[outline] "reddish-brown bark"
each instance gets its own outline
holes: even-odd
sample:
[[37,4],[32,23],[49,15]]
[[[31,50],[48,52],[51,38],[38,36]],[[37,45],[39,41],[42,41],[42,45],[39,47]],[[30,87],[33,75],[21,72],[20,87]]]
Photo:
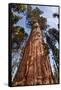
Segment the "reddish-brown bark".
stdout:
[[26,45],[23,58],[21,63],[20,64],[16,75],[15,76],[13,83],[14,82],[13,86],[14,85],[30,85],[45,84],[53,84],[54,83],[52,73],[50,64],[49,60],[48,55],[45,55],[43,43],[42,31],[41,31],[39,26],[38,23],[36,23],[33,25],[38,27],[34,27],[32,31],[29,39]]

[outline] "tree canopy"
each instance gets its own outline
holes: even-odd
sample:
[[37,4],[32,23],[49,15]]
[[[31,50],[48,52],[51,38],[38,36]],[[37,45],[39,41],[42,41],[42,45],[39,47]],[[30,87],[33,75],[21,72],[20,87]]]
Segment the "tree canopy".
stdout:
[[[40,26],[41,29],[46,29],[47,25],[47,19],[44,17],[39,15],[43,14],[43,11],[42,11],[37,7],[34,9],[33,10],[31,6],[26,7],[28,8],[27,14],[29,15],[27,15],[28,23],[30,26],[31,24],[31,28],[35,22],[38,22]],[[29,11],[30,12],[28,12],[28,11]]]
[[[15,4],[10,4],[9,7],[10,12],[9,13],[9,20],[10,24],[9,24],[10,26],[10,30],[12,34],[11,38],[12,40],[12,44],[16,43],[17,45],[16,50],[19,46],[19,41],[20,43],[23,39],[24,41],[24,37],[28,37],[28,35],[25,31],[25,28],[21,26],[19,27],[20,26],[16,26],[16,23],[24,17],[20,16],[19,16],[15,14],[16,12],[19,13],[25,13],[23,12],[27,11],[26,14],[27,19],[26,17],[26,19],[28,23],[26,24],[30,26],[28,27],[32,29],[33,28],[33,24],[36,22],[38,22],[40,26],[40,30],[45,30],[46,31],[48,29],[49,30],[45,33],[45,32],[42,32],[46,34],[45,35],[46,39],[46,43],[44,43],[44,47],[46,54],[50,53],[48,52],[50,48],[52,50],[54,58],[56,64],[57,65],[53,67],[55,67],[55,72],[56,70],[55,75],[56,73],[57,77],[59,77],[58,74],[59,69],[58,71],[59,67],[59,50],[55,45],[57,41],[59,45],[59,29],[58,31],[55,27],[51,28],[48,28],[50,29],[46,28],[48,27],[47,22],[47,18],[43,16],[43,14],[44,12],[40,10],[41,9],[36,6],[37,7],[33,8],[32,5],[27,5],[19,4],[13,3]],[[59,14],[58,13],[54,13],[52,16],[55,18],[56,16],[59,20]],[[15,23],[15,27],[14,25]],[[58,24],[59,26],[59,23]]]
[[[18,42],[22,41],[26,35],[26,33],[23,27],[19,26],[16,26],[16,23],[23,18],[22,16],[18,16],[14,13],[16,12],[21,13],[19,12],[23,13],[24,12],[26,8],[25,5],[21,4],[22,5],[14,3],[13,5],[12,2],[9,6],[9,11],[10,9],[9,15],[10,19],[9,17],[10,21],[9,19],[10,24],[9,22],[10,27],[10,31],[12,34],[12,39],[11,37],[12,41],[12,46],[14,43],[15,42],[16,42],[18,46],[19,43]],[[14,25],[15,23],[15,27]]]

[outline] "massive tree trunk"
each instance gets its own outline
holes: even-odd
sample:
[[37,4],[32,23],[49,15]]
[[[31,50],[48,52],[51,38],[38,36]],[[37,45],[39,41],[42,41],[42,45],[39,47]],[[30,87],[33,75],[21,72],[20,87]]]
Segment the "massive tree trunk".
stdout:
[[37,22],[33,24],[33,26],[31,34],[25,48],[24,55],[22,60],[20,64],[16,75],[15,76],[14,81],[13,81],[15,86],[18,85],[30,85],[45,84],[53,84],[54,83],[52,73],[50,64],[49,60],[48,55],[45,55],[43,43],[42,31],[41,31],[38,23]]

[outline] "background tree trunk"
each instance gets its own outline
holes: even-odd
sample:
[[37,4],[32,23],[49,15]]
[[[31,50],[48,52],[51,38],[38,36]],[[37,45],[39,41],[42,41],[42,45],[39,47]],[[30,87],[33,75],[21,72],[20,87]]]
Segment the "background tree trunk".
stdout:
[[15,86],[18,85],[29,85],[44,84],[53,84],[54,83],[52,73],[50,64],[49,60],[48,55],[45,55],[43,43],[42,31],[40,29],[38,22],[37,22],[33,24],[33,26],[31,34],[25,48],[24,55],[22,61],[19,66],[17,73],[15,76],[14,81],[13,81]]

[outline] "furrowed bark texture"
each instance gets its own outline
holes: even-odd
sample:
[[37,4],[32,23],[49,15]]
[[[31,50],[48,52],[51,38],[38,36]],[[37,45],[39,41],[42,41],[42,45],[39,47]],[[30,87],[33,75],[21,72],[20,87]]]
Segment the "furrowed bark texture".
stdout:
[[34,23],[30,37],[26,45],[23,58],[19,66],[18,70],[16,74],[13,82],[14,82],[13,86],[20,85],[30,85],[45,84],[53,84],[54,82],[53,78],[50,64],[49,60],[48,55],[45,55],[43,43],[42,30],[41,31],[38,23]]

